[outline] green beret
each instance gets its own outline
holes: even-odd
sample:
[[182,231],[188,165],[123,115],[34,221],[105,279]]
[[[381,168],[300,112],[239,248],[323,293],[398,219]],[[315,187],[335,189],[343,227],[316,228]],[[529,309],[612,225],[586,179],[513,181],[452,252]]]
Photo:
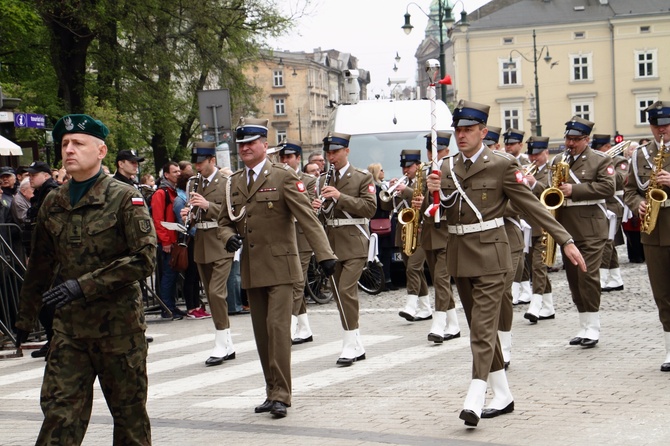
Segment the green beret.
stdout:
[[103,140],[106,138],[109,133],[109,129],[100,121],[95,119],[88,115],[82,114],[72,114],[61,117],[55,125],[53,129],[52,134],[55,143],[60,144],[63,136],[68,133],[79,133],[88,134]]

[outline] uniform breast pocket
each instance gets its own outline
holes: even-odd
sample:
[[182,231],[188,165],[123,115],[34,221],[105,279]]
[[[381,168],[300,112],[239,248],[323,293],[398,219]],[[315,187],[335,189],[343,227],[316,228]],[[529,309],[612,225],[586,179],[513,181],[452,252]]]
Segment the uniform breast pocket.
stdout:
[[491,203],[495,203],[497,200],[497,190],[495,182],[491,180],[481,179],[471,181],[471,186],[472,192],[468,195],[477,207],[485,208]]
[[443,189],[443,193],[448,196],[457,190],[456,186],[453,180],[451,179],[444,179],[441,184],[441,188]]
[[86,225],[85,231],[88,237],[83,242],[87,249],[96,254],[101,258],[103,258],[115,255],[118,250],[116,247],[123,245],[120,239],[122,235],[117,228],[117,218],[115,214],[111,214],[99,218],[95,218]]
[[255,196],[257,205],[261,208],[265,208],[265,213],[272,213],[276,211],[276,208],[279,202],[280,196],[279,191],[268,191],[266,192],[258,192]]
[[52,216],[47,220],[45,222],[45,227],[48,232],[54,237],[58,237],[62,232],[65,226],[65,222],[57,217]]

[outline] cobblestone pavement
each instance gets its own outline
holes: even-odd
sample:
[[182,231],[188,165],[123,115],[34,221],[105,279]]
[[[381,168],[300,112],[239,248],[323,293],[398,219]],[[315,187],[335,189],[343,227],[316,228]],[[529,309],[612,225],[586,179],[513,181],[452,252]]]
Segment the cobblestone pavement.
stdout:
[[[148,333],[156,337],[149,350],[150,411],[154,445],[226,444],[232,442],[247,445],[288,444],[351,445],[481,445],[662,445],[670,438],[668,419],[670,374],[658,371],[665,356],[662,331],[649,287],[645,265],[628,263],[624,250],[619,249],[626,291],[603,294],[601,310],[602,338],[596,348],[569,347],[567,342],[578,330],[578,316],[570,299],[563,271],[551,274],[558,317],[531,326],[523,317],[524,307],[515,307],[512,359],[508,377],[515,400],[515,412],[493,419],[481,420],[477,429],[466,429],[458,416],[470,381],[471,359],[465,317],[458,306],[463,337],[438,345],[425,341],[431,321],[409,323],[396,314],[404,304],[404,290],[372,296],[361,293],[361,331],[368,358],[346,369],[334,366],[341,347],[341,328],[334,303],[308,306],[315,342],[293,347],[293,403],[287,418],[276,420],[265,414],[253,414],[253,407],[264,400],[264,386],[248,316],[233,316],[231,324],[238,358],[216,368],[203,366],[212,346],[213,328],[211,320],[163,322],[152,318]],[[0,361],[0,445],[33,445],[42,419],[39,404],[39,389],[44,361],[27,357]],[[112,436],[112,421],[98,388],[91,422],[84,445],[110,445]]]

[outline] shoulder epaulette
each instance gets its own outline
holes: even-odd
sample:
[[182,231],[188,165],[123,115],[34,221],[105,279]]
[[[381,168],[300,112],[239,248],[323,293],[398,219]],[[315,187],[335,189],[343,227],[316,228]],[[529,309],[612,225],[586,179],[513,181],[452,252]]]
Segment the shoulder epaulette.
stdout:
[[604,157],[609,156],[604,152],[602,152],[597,150],[593,150],[596,154],[602,157]]
[[243,168],[241,169],[240,169],[234,172],[231,176],[231,177],[239,174],[243,174],[243,173],[245,169]]
[[493,154],[504,158],[510,161],[515,160],[515,159],[512,155],[502,151],[497,150],[493,150],[492,152]]
[[288,164],[284,163],[272,163],[273,167],[280,168],[285,170],[289,170],[290,168],[290,166]]
[[362,169],[354,167],[354,171],[355,170],[359,172],[364,174],[368,174],[370,172],[366,169]]

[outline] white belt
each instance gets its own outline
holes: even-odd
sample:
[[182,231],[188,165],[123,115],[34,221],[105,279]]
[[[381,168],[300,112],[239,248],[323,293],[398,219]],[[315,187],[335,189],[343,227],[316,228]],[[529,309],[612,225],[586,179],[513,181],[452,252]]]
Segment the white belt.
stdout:
[[670,207],[670,198],[661,203],[660,207],[663,208]]
[[368,224],[369,220],[366,218],[336,218],[334,219],[330,219],[326,221],[327,226],[337,227],[342,226],[355,225],[359,225]]
[[615,196],[622,196],[624,195],[624,191],[622,190],[619,190],[615,191],[614,197]]
[[195,228],[198,229],[206,229],[217,228],[218,226],[218,222],[214,221],[207,221],[203,222],[198,222],[195,224]]
[[594,205],[603,204],[606,202],[605,199],[594,200],[590,200],[574,201],[569,198],[567,198],[564,202],[563,206],[568,207],[577,206],[581,206]]
[[448,225],[448,233],[453,234],[462,235],[470,233],[480,232],[501,227],[504,226],[504,220],[503,216],[492,220],[485,221],[481,223],[470,224],[466,224]]

